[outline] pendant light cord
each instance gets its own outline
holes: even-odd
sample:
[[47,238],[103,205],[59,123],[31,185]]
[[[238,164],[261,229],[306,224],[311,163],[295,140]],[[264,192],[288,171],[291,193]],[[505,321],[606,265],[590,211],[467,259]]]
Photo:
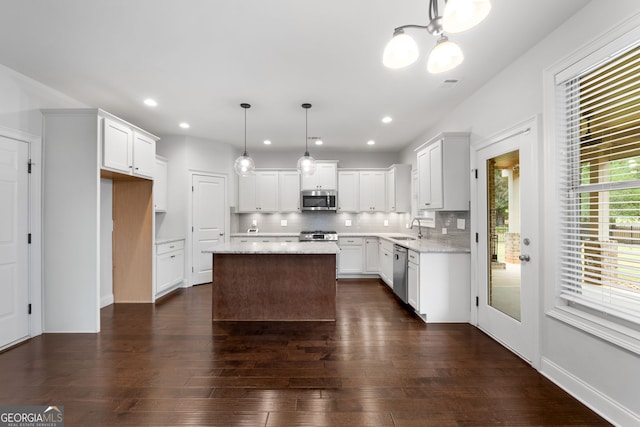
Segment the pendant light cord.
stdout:
[[244,113],[245,111],[244,118],[244,152],[243,156],[247,156],[246,143],[247,145],[247,110],[248,109],[244,108]]
[[309,156],[308,147],[308,109],[309,108],[305,109],[305,156]]

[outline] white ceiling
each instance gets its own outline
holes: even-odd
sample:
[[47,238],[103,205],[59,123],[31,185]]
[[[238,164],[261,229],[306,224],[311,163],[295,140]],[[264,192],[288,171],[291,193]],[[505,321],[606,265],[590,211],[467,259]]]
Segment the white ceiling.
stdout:
[[[0,0],[0,63],[56,89],[88,105],[102,108],[157,135],[185,134],[241,146],[244,142],[242,101],[253,105],[248,112],[248,151],[265,149],[261,140],[273,140],[270,150],[298,148],[302,151],[305,132],[304,101],[314,105],[309,111],[309,136],[321,136],[326,143],[322,149],[395,151],[402,148],[589,1],[585,0],[494,0],[491,14],[481,25],[465,33],[449,36],[464,50],[465,62],[455,70],[436,76],[426,72],[426,57],[436,40],[424,30],[408,30],[423,52],[417,63],[404,70],[388,70],[381,64],[382,52],[397,25],[427,23],[428,0],[54,0]],[[141,102],[150,96],[160,104],[150,109]],[[443,88],[445,79],[460,79],[454,87]],[[391,115],[395,121],[387,125],[380,123],[383,116]],[[177,126],[182,120],[192,124],[186,132]],[[377,142],[373,148],[365,144],[371,138]]]

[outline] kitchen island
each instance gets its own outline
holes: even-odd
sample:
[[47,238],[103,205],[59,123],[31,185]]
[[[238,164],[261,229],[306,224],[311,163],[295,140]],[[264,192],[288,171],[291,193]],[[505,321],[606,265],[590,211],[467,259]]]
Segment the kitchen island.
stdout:
[[213,253],[212,321],[333,321],[336,317],[336,255],[339,251],[338,245],[331,242],[252,242],[248,243],[226,243],[204,252]]

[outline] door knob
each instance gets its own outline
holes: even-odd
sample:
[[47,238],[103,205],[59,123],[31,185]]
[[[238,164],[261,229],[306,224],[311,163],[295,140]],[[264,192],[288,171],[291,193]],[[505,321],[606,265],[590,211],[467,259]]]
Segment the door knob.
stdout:
[[520,255],[519,258],[520,261],[526,261],[526,262],[530,261],[530,256],[528,255]]

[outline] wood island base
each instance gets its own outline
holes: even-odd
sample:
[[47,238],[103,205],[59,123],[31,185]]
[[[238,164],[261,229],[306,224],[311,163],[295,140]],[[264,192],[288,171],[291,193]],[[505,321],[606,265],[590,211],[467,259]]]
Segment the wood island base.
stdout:
[[212,321],[334,321],[336,317],[336,254],[257,254],[213,253],[213,276]]

